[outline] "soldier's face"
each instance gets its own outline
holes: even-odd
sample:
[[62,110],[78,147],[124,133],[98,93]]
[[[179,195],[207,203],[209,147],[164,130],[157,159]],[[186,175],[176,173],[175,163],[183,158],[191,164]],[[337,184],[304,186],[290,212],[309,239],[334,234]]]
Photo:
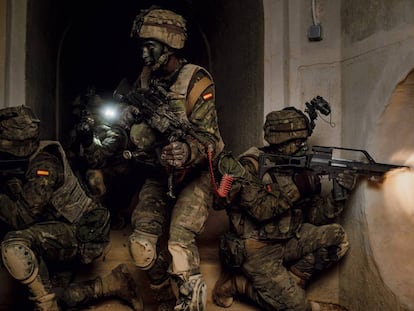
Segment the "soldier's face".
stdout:
[[154,40],[144,40],[141,46],[141,56],[144,62],[144,65],[149,66],[153,66],[158,63],[158,62],[160,58],[163,53],[163,46],[161,43]]
[[293,155],[300,156],[305,154],[308,149],[307,140],[305,139],[297,139],[281,144],[277,145],[276,147],[279,153],[287,155]]

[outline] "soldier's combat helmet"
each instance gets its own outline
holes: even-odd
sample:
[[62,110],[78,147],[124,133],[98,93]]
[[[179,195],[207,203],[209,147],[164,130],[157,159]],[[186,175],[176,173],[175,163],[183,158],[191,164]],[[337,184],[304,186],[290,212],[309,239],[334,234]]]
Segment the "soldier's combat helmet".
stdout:
[[169,10],[157,8],[151,8],[146,10],[141,10],[140,14],[137,15],[133,23],[133,26],[131,32],[131,36],[136,36],[142,39],[154,39],[175,49],[182,49],[187,38],[186,27],[186,22],[183,17]]
[[0,151],[19,157],[25,157],[30,155],[35,151],[39,144],[39,129],[40,121],[29,107],[25,106],[17,106],[15,107],[9,107],[0,109]]
[[287,142],[292,140],[299,139],[305,139],[310,136],[311,132],[311,128],[307,116],[301,111],[293,107],[288,107],[282,110],[270,112],[266,117],[266,120],[263,128],[264,130],[264,139],[270,144],[279,144]]

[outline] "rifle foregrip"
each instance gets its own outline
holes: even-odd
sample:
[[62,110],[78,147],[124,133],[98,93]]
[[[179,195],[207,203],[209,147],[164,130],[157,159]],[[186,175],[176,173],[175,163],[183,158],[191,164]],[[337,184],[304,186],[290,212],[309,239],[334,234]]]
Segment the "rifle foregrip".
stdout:
[[333,179],[333,190],[332,188],[333,199],[336,201],[342,201],[347,199],[348,197],[348,192],[346,189],[339,185],[338,181],[334,178]]

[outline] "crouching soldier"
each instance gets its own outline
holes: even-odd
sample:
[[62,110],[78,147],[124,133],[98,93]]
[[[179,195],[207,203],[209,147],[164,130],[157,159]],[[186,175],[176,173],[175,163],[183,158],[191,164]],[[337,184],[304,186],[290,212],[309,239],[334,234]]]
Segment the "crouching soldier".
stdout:
[[[27,287],[35,310],[58,310],[62,308],[79,306],[107,296],[120,296],[134,306],[134,310],[142,310],[142,302],[135,292],[136,287],[125,266],[116,267],[109,275],[88,282],[71,285],[62,292],[66,293],[58,300],[50,279],[48,266],[59,263],[78,261],[83,264],[89,264],[102,255],[109,242],[110,220],[108,210],[98,204],[85,194],[69,165],[61,145],[55,141],[39,141],[39,121],[29,107],[20,106],[0,109],[0,157],[3,170],[0,195],[0,219],[8,231],[4,236],[1,246],[1,252],[4,265],[12,277]],[[61,299],[61,306],[57,304]]]
[[[237,296],[248,297],[259,306],[261,310],[273,311],[280,310],[304,311],[343,310],[341,306],[308,300],[306,296],[306,286],[327,269],[342,259],[349,247],[346,233],[340,223],[335,223],[336,217],[342,213],[349,194],[356,184],[356,175],[350,172],[345,172],[336,179],[339,185],[326,195],[321,192],[321,180],[313,171],[303,168],[287,168],[283,160],[290,156],[304,156],[308,150],[307,143],[313,129],[305,114],[292,107],[277,111],[268,114],[264,125],[265,139],[269,145],[262,148],[252,147],[232,162],[226,161],[232,176],[237,176],[229,192],[217,200],[218,208],[225,208],[229,216],[230,231],[222,236],[220,246],[221,259],[225,268],[213,291],[213,301],[221,307],[230,307]],[[259,160],[266,155],[276,155],[280,165],[268,170],[261,176],[261,165],[269,164]],[[219,171],[228,171],[219,165]]]

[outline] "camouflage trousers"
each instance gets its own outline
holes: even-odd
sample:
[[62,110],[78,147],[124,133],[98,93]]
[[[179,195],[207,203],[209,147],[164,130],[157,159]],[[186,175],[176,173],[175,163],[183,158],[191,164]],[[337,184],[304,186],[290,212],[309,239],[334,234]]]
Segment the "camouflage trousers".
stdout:
[[[8,228],[2,228],[6,233],[4,240],[17,238],[26,241],[29,247],[42,259],[53,263],[78,259],[86,263],[90,262],[101,253],[109,241],[109,223],[104,222],[107,216],[106,210],[102,213],[97,214],[96,218],[92,219],[95,223],[102,224],[102,228],[92,228],[101,235],[94,238],[80,243],[77,234],[79,232],[77,226],[57,219],[53,214],[46,215],[46,211],[42,216],[42,220],[37,219],[27,210],[27,206],[20,202],[12,200],[6,195],[0,194],[0,217],[1,225]],[[92,213],[98,209],[90,211]]]
[[[150,234],[157,237],[157,253],[155,265],[147,272],[152,284],[159,284],[171,275],[186,279],[190,275],[198,274],[200,263],[199,253],[196,243],[196,237],[203,231],[208,215],[208,211],[213,203],[213,196],[208,172],[203,173],[183,186],[177,186],[175,195],[177,199],[173,200],[167,196],[167,184],[164,180],[154,179],[147,179],[140,192],[139,201],[132,215],[132,222],[133,229]],[[167,245],[162,245],[164,232],[168,234]],[[169,247],[167,251],[163,246]]]
[[296,237],[282,243],[269,244],[254,240],[246,240],[246,258],[241,268],[243,273],[251,283],[254,293],[252,299],[261,306],[262,310],[270,310],[303,311],[310,310],[309,304],[306,298],[305,290],[297,283],[297,278],[294,278],[290,271],[298,271],[309,280],[312,277],[341,259],[348,249],[347,237],[342,227],[337,224],[318,226],[304,224]]
[[8,196],[4,194],[0,194],[0,221],[2,221],[1,226],[4,226],[3,231],[7,231],[11,229],[13,230],[26,228],[31,224],[35,223],[35,219],[29,212],[26,207],[22,202],[13,200]]
[[59,261],[65,261],[70,260],[76,257],[78,249],[78,242],[75,233],[75,226],[60,221],[50,220],[39,222],[30,214],[26,207],[21,202],[12,200],[7,195],[0,195],[0,219],[7,228],[9,232],[5,235],[4,240],[17,238],[25,240],[30,244],[30,248],[45,260],[54,262]]

